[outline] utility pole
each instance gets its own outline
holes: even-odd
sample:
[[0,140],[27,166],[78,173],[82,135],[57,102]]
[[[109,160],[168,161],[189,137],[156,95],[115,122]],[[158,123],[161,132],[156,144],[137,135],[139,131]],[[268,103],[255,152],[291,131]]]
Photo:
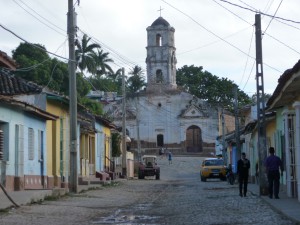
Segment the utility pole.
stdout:
[[140,126],[139,115],[138,103],[139,101],[139,94],[137,91],[136,106],[136,118],[137,134],[137,141],[138,157],[138,161],[142,160],[141,159],[141,150],[140,135],[139,124]]
[[122,68],[122,90],[123,94],[122,109],[122,175],[125,179],[127,176],[127,161],[126,154],[127,156],[126,141],[126,99],[125,82],[125,75],[124,68]]
[[78,184],[77,163],[77,102],[76,79],[76,75],[75,52],[75,42],[76,22],[75,15],[76,17],[75,9],[73,4],[73,0],[68,0],[68,15],[67,13],[68,24],[67,28],[69,41],[69,60],[68,64],[69,74],[69,89],[70,95],[69,93],[70,102],[69,106],[70,116],[70,142],[71,140],[70,147],[70,191],[77,193]]
[[222,106],[222,112],[221,116],[222,122],[222,155],[225,163],[227,166],[227,149],[225,147],[225,126],[224,113],[224,109]]
[[261,21],[261,17],[260,13],[255,15],[256,39],[256,77],[257,99],[257,112],[258,134],[258,143],[259,169],[259,176],[260,192],[259,190],[260,195],[268,195],[268,187],[266,175],[266,170],[264,165],[264,161],[267,155],[266,148],[266,139],[265,116],[265,101],[264,90],[263,73],[262,50],[262,44]]
[[235,112],[235,130],[236,146],[236,150],[238,158],[240,158],[241,153],[240,150],[241,152],[240,145],[240,137],[239,126],[238,109],[238,101],[237,92],[238,88],[236,86],[234,90],[235,102],[234,110]]

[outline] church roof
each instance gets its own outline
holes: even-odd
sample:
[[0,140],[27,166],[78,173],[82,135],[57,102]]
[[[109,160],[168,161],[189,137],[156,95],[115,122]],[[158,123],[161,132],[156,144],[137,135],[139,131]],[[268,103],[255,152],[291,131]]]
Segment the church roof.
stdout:
[[160,25],[168,27],[169,26],[171,25],[162,17],[160,17],[158,18],[153,22],[151,26],[156,26]]

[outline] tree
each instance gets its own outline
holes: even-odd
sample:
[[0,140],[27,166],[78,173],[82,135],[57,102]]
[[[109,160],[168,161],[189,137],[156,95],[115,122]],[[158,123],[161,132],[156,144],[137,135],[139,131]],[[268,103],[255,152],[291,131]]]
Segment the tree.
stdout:
[[16,76],[20,77],[26,80],[31,81],[42,86],[46,86],[50,89],[56,91],[65,95],[68,95],[69,91],[68,86],[69,81],[68,74],[68,64],[64,62],[60,61],[56,58],[51,58],[46,51],[45,47],[39,44],[21,43],[13,52],[13,58],[16,62],[18,66],[16,71],[14,72]]
[[[13,57],[16,62],[18,66],[18,70],[14,74],[26,80],[31,81],[37,84],[43,86],[47,86],[51,90],[56,91],[64,95],[69,95],[69,81],[68,64],[60,61],[56,58],[51,59],[47,53],[46,48],[38,44],[21,43],[13,52]],[[102,113],[102,109],[100,103],[86,100],[85,97],[91,88],[91,86],[81,73],[77,73],[77,89],[78,99],[80,103],[84,105],[96,114],[100,115]]]
[[77,65],[83,75],[83,71],[86,70],[91,73],[94,74],[96,73],[96,65],[95,58],[94,58],[96,53],[95,52],[96,49],[100,48],[100,45],[95,43],[93,44],[88,43],[90,42],[91,38],[84,34],[80,44],[77,40],[76,42],[76,46],[77,48],[75,51],[76,60],[78,64]]
[[140,67],[136,65],[136,66],[133,67],[129,73],[131,76],[127,80],[127,87],[130,93],[134,93],[140,90],[146,85],[144,76],[144,72],[141,67]]
[[112,62],[114,61],[108,57],[109,53],[105,52],[102,51],[104,50],[99,50],[99,48],[97,52],[93,54],[93,58],[95,62],[96,68],[95,74],[98,76],[100,76],[106,74],[108,72],[113,73],[113,71],[109,64],[107,63]]
[[103,115],[103,111],[102,104],[101,104],[98,102],[94,100],[84,97],[80,99],[80,103],[84,105],[86,107],[95,115]]
[[20,77],[24,79],[29,81],[33,81],[40,85],[46,85],[50,82],[52,65],[51,59],[48,55],[45,50],[46,50],[44,46],[37,44],[22,43],[12,52],[12,56],[18,65],[15,74]]
[[112,133],[112,157],[118,157],[120,156],[122,152],[120,147],[121,143],[121,135],[118,133]]
[[[234,91],[237,86],[234,82],[231,81],[226,78],[220,78],[206,71],[203,71],[203,67],[195,67],[194,65],[188,66],[185,65],[177,70],[177,74],[176,78],[177,80],[177,84],[185,90],[201,99],[206,100],[208,103],[225,107],[232,111],[234,105],[235,99],[235,95]],[[239,89],[238,90],[238,101],[241,106],[251,103],[251,98]]]

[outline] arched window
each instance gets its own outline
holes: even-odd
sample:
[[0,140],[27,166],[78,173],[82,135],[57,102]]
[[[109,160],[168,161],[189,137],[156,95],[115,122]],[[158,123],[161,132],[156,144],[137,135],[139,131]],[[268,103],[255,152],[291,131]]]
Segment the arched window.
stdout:
[[163,74],[161,69],[158,69],[156,72],[156,83],[162,83],[163,81]]
[[159,34],[157,34],[156,37],[156,46],[162,46],[162,36]]

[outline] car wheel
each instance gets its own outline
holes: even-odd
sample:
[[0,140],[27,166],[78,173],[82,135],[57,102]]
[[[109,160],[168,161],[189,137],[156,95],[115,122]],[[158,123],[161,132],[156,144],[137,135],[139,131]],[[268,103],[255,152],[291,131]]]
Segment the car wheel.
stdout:
[[206,178],[202,176],[201,177],[201,181],[206,182]]

